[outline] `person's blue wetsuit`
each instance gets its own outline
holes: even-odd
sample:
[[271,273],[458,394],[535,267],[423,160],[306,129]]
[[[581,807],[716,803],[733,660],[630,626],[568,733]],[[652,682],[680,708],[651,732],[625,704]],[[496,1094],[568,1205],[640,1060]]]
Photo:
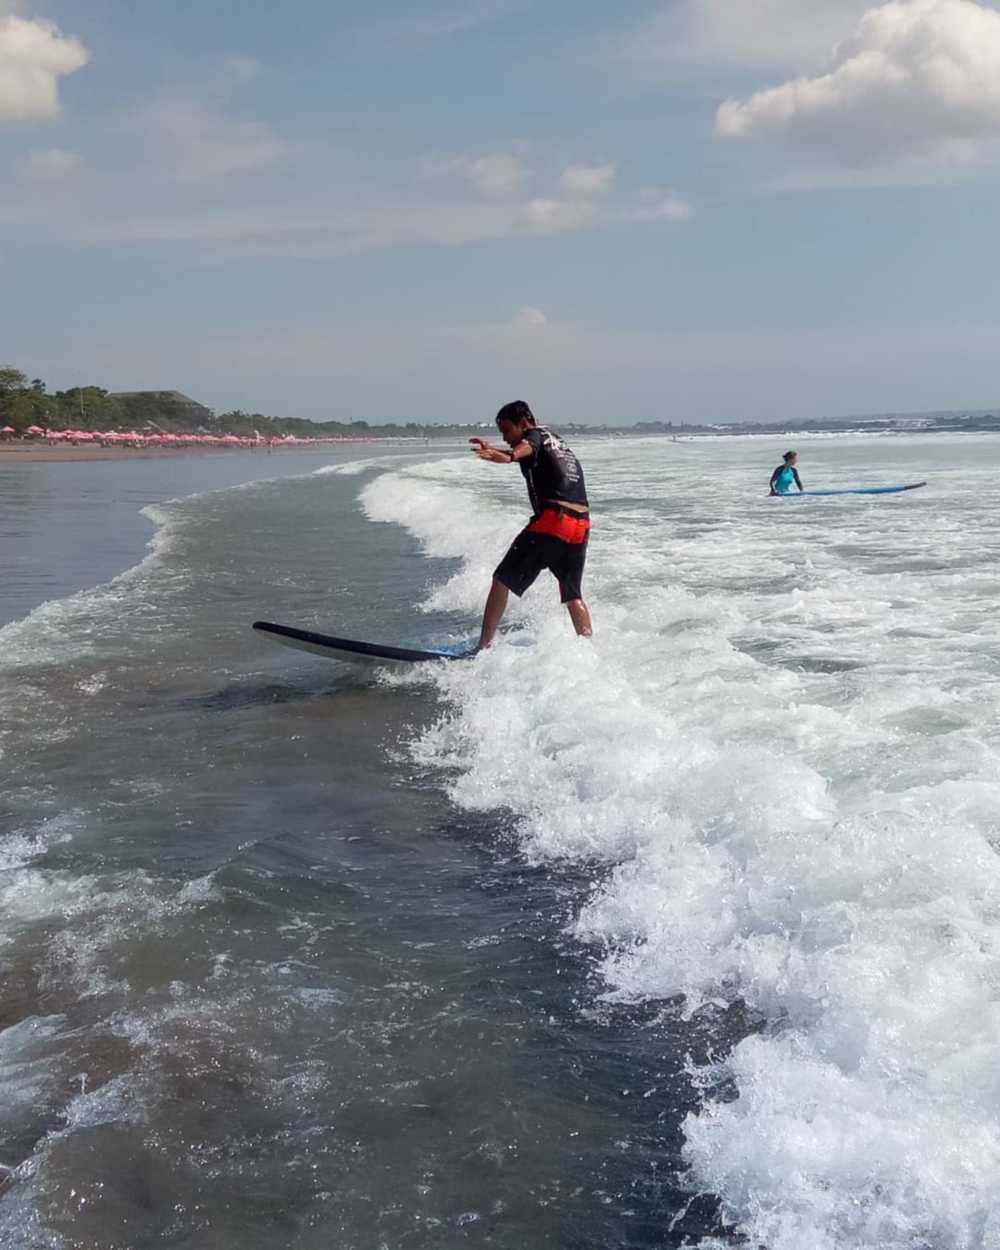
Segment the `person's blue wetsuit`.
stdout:
[[792,465],[783,463],[777,467],[771,475],[770,484],[770,490],[777,494],[789,494],[793,484],[801,491],[803,487],[796,468]]

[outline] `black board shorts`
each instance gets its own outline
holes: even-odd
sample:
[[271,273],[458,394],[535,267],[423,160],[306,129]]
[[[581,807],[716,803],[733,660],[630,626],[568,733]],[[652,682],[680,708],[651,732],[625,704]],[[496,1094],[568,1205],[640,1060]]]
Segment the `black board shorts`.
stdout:
[[590,526],[589,516],[545,507],[540,516],[535,519],[516,537],[493,576],[519,598],[533,584],[542,570],[547,568],[559,582],[561,603],[582,599],[582,581],[586,558]]

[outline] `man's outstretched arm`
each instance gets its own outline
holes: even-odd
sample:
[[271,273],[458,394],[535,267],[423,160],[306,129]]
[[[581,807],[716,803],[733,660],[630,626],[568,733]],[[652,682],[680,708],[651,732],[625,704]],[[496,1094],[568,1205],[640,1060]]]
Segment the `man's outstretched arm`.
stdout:
[[524,459],[531,456],[532,449],[529,443],[523,439],[512,451],[496,447],[481,438],[470,438],[473,452],[482,460],[502,464],[507,464]]

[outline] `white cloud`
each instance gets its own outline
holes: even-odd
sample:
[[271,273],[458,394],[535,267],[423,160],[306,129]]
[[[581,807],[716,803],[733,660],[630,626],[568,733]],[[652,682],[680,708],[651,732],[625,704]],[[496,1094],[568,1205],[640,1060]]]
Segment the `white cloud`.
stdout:
[[[521,143],[511,151],[501,151],[480,156],[465,155],[447,158],[426,157],[419,164],[421,179],[428,183],[466,185],[484,199],[512,199],[525,191],[529,184],[544,181],[537,159],[533,160],[530,145]],[[557,180],[555,194],[560,198],[588,198],[609,192],[615,180],[616,168],[614,164],[574,164],[565,168]],[[546,204],[552,201],[539,199],[538,204]]]
[[[571,196],[561,190],[558,171],[543,179],[541,159],[524,144],[500,154],[420,162],[416,184],[374,182],[327,152],[325,160],[298,161],[293,179],[275,165],[297,150],[264,124],[234,119],[226,110],[219,86],[163,93],[121,126],[119,159],[102,160],[102,179],[81,179],[72,205],[65,196],[40,198],[31,192],[27,177],[69,175],[76,158],[55,149],[22,164],[20,180],[0,202],[0,225],[14,227],[24,237],[88,246],[170,247],[212,264],[265,256],[286,259],[332,259],[405,247],[460,247],[494,240],[543,237],[586,230],[685,220],[691,213],[681,197],[669,191],[629,194],[611,193],[610,166],[583,164],[573,167],[586,175],[570,181],[580,192]],[[255,171],[252,194],[220,198],[218,182],[224,175]],[[524,183],[548,184],[549,192],[535,195]]]
[[89,53],[78,39],[64,35],[53,23],[42,20],[28,20],[13,15],[0,18],[0,122],[16,122],[56,117],[59,112],[59,78],[82,68],[89,59]]
[[241,54],[232,54],[224,58],[223,69],[225,76],[233,83],[239,85],[250,82],[259,75],[261,68],[259,61],[255,58]]
[[476,158],[459,158],[461,173],[472,187],[485,198],[510,198],[522,190],[528,180],[528,168],[522,157],[509,153],[496,153]]
[[661,72],[665,67],[676,73],[695,65],[772,67],[820,63],[869,5],[871,0],[673,0],[612,44],[612,60]]
[[[497,207],[499,213],[478,214],[479,223],[490,222],[484,237],[499,237],[511,233],[555,234],[606,224],[650,223],[660,221],[687,221],[695,215],[692,206],[673,190],[644,190],[636,200],[612,195],[617,172],[616,164],[571,164],[553,181],[543,176],[540,159],[523,143],[519,151],[494,153],[480,157],[424,158],[418,164],[419,181],[446,193],[471,189],[479,199]],[[544,194],[526,194],[527,187],[548,182],[552,190]],[[449,220],[460,205],[453,200],[442,220]],[[472,218],[473,210],[471,203],[465,217]]]
[[23,178],[35,182],[58,182],[68,178],[81,169],[84,163],[83,158],[79,153],[59,148],[32,151],[15,163],[16,172]]
[[533,231],[548,233],[579,228],[595,215],[595,206],[581,199],[535,198],[523,205],[520,212],[520,220],[524,228]]
[[422,44],[462,34],[488,24],[501,20],[522,6],[524,0],[465,0],[460,3],[436,11],[410,15],[384,23],[381,27],[394,41],[406,44]]
[[166,93],[141,113],[137,125],[153,137],[158,148],[169,153],[171,171],[180,179],[195,180],[223,178],[233,174],[249,173],[268,168],[288,158],[297,149],[264,122],[240,119],[227,114],[219,104],[196,93]]
[[723,136],[781,140],[857,166],[908,158],[966,160],[977,155],[985,141],[1000,138],[1000,12],[970,0],[913,0],[889,3],[865,13],[855,34],[837,48],[831,72],[790,81],[742,100],[728,100],[717,110],[717,132]]
[[645,190],[641,196],[641,206],[631,211],[630,218],[637,222],[652,222],[661,221],[684,222],[692,220],[696,213],[691,203],[673,191]]
[[303,146],[286,140],[265,121],[247,119],[236,115],[229,101],[263,72],[256,58],[233,53],[217,61],[214,74],[203,81],[162,89],[122,121],[122,128],[140,136],[146,159],[155,161],[158,177],[193,183],[222,180],[231,175],[250,174],[268,170],[301,151]]
[[345,183],[334,193],[320,195],[305,203],[272,194],[249,202],[174,207],[168,212],[154,202],[135,203],[128,211],[89,212],[85,220],[66,220],[64,236],[87,245],[163,245],[182,248],[209,261],[227,262],[253,257],[330,259],[411,246],[459,247],[498,239],[553,235],[603,227],[681,223],[694,213],[679,196],[661,192],[654,200],[626,200],[615,203],[552,199],[505,202],[470,199],[416,198],[385,188]]
[[510,323],[511,328],[518,331],[536,332],[548,326],[548,319],[542,311],[532,306],[524,306],[515,314]]
[[562,191],[571,196],[581,195],[588,196],[606,193],[611,190],[615,179],[616,167],[613,163],[600,165],[572,165],[566,168],[561,176],[559,184]]

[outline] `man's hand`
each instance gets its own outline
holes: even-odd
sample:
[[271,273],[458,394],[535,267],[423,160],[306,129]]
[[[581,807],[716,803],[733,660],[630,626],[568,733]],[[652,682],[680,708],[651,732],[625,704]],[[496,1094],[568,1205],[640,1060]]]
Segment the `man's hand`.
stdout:
[[511,459],[511,454],[491,445],[481,438],[470,438],[469,442],[473,444],[472,449],[479,459],[497,463],[509,463]]

